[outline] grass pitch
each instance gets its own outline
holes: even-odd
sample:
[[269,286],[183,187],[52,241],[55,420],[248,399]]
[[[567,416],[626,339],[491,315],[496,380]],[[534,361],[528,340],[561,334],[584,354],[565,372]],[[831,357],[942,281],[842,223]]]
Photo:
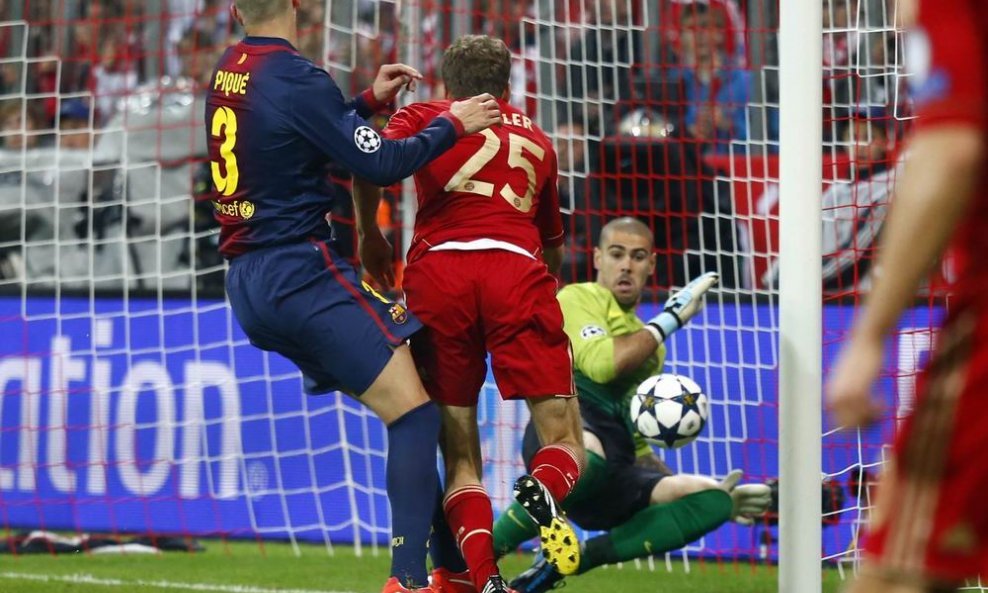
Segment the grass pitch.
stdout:
[[[0,558],[0,592],[49,593],[171,592],[190,591],[217,593],[379,593],[387,574],[389,559],[384,549],[375,556],[367,549],[359,558],[349,547],[336,547],[331,557],[323,547],[303,546],[298,557],[288,544],[268,543],[244,542],[205,541],[207,551],[199,554],[171,553],[156,555],[116,555],[24,556]],[[776,567],[740,563],[691,562],[689,574],[682,563],[674,563],[670,573],[663,562],[656,560],[654,572],[643,566],[640,570],[632,564],[602,568],[581,576],[567,579],[566,593],[656,592],[673,593],[773,593],[778,591]],[[528,554],[516,554],[501,561],[502,570],[508,579],[527,567],[533,558]],[[825,571],[824,593],[835,593],[840,582],[836,571]]]

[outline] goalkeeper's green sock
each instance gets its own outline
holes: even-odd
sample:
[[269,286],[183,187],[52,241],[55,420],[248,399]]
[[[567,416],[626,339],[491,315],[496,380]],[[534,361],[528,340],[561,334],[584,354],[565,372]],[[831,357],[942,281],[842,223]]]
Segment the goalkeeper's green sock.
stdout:
[[517,501],[513,501],[509,507],[498,518],[494,524],[493,531],[495,556],[499,558],[511,553],[522,543],[538,536],[539,532],[538,526]]
[[581,554],[578,575],[601,565],[632,560],[681,548],[729,520],[733,506],[729,493],[719,489],[711,489],[686,496],[670,503],[650,506],[635,514],[631,519],[607,533],[590,539],[585,544]]
[[[514,551],[523,543],[538,536],[539,530],[537,525],[519,503],[513,501],[506,511],[500,515],[493,527],[493,531],[495,555],[499,558]],[[606,460],[593,452],[588,451],[586,464],[576,485],[561,505],[565,512],[569,504],[581,500],[592,500],[601,482],[607,479]]]

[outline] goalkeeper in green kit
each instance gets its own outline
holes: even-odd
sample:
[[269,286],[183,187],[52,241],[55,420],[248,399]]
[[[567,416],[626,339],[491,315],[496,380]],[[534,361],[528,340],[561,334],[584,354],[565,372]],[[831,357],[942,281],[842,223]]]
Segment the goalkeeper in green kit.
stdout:
[[[735,469],[721,483],[709,477],[671,473],[630,425],[628,405],[638,383],[663,370],[666,339],[700,310],[704,293],[717,282],[717,274],[705,273],[669,299],[660,315],[644,323],[635,313],[644,286],[656,265],[652,232],[640,221],[627,217],[614,220],[603,227],[599,244],[593,252],[597,281],[566,286],[558,294],[567,333],[573,346],[574,372],[584,429],[587,465],[572,493],[562,505],[570,520],[587,530],[608,532],[584,542],[577,574],[611,563],[626,561],[680,548],[731,519],[746,522],[765,512],[770,502],[769,487],[761,484],[737,485],[742,473]],[[499,518],[494,527],[495,551],[503,556],[538,534],[538,527],[515,502]],[[518,593],[540,593],[558,586],[564,578],[539,554],[534,565],[510,583]],[[540,444],[533,425],[528,425],[523,446],[526,465]]]

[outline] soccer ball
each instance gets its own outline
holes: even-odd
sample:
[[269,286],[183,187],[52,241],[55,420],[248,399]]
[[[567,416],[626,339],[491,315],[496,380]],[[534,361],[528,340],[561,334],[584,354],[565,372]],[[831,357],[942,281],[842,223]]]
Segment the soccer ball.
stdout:
[[634,426],[644,437],[665,448],[677,448],[692,442],[702,431],[708,418],[709,404],[707,397],[693,380],[685,376],[670,374],[662,374],[650,377],[640,384],[630,402],[630,417]]

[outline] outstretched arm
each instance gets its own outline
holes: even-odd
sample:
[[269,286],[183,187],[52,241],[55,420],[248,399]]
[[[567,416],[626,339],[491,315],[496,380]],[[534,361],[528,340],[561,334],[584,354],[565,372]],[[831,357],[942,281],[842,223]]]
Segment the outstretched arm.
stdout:
[[655,336],[647,330],[643,329],[633,333],[613,338],[613,345],[614,373],[615,377],[620,377],[634,372],[650,357],[655,354],[665,340]]
[[615,337],[606,333],[606,318],[601,318],[604,313],[596,311],[580,302],[578,296],[570,292],[560,292],[559,300],[564,312],[566,330],[573,345],[575,367],[592,380],[599,383],[607,383],[618,377],[634,372],[650,357],[656,353],[671,333],[679,329],[701,310],[704,295],[718,280],[717,273],[707,273],[700,276],[668,299],[661,313],[648,321],[645,328],[629,334]]
[[501,120],[497,102],[489,94],[454,102],[448,111],[439,115],[414,135],[401,140],[382,139],[368,122],[346,104],[337,85],[326,72],[307,63],[301,62],[288,66],[281,74],[293,87],[291,114],[293,126],[299,133],[327,156],[345,167],[354,174],[381,186],[387,186],[407,177],[453,146],[459,136],[481,130]]
[[718,282],[719,274],[712,272],[708,272],[696,278],[685,287],[670,297],[665,304],[661,313],[648,321],[643,329],[632,334],[615,339],[614,356],[618,376],[635,371],[658,346],[664,344],[670,335],[679,329],[701,310],[705,293]]

